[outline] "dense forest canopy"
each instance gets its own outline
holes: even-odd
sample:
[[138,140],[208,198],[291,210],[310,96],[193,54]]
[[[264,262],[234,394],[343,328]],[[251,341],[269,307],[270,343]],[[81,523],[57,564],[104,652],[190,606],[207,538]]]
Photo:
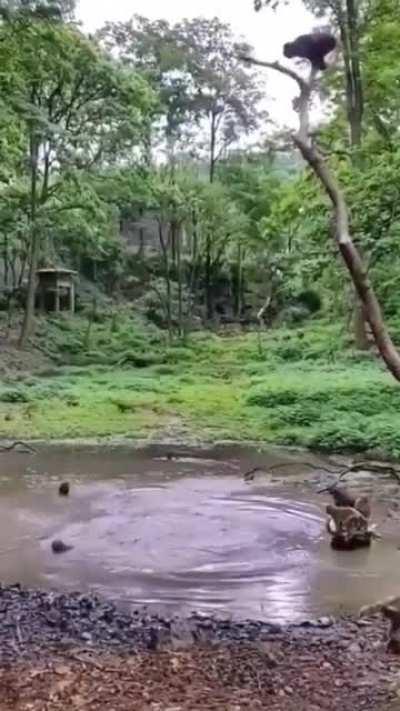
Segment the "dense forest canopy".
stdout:
[[[269,82],[263,73],[240,60],[253,49],[218,18],[182,20],[176,23],[135,16],[127,23],[109,23],[91,38],[75,21],[72,1],[2,1],[0,33],[0,210],[1,278],[4,304],[22,303],[25,311],[20,341],[26,346],[34,324],[36,272],[39,267],[63,266],[75,269],[101,291],[117,299],[133,300],[174,339],[201,325],[238,322],[258,325],[284,322],[301,322],[318,312],[349,320],[354,311],[354,299],[349,281],[329,239],[329,208],[322,191],[279,129],[270,122],[265,108]],[[320,24],[333,26],[341,47],[336,65],[322,78],[321,95],[330,107],[317,138],[344,186],[350,207],[352,233],[364,256],[387,317],[396,318],[399,304],[395,287],[400,261],[400,155],[398,144],[400,101],[400,40],[395,0],[364,0],[356,5],[350,0],[304,0]],[[263,7],[279,11],[280,2],[255,2],[261,22]]]

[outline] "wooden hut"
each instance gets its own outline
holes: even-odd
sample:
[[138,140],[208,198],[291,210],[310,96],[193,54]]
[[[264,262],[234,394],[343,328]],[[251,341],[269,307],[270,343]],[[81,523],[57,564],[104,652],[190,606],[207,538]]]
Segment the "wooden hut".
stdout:
[[38,302],[39,308],[43,311],[52,311],[57,312],[64,311],[75,312],[75,280],[77,272],[68,269],[60,268],[42,268],[37,271],[38,285]]

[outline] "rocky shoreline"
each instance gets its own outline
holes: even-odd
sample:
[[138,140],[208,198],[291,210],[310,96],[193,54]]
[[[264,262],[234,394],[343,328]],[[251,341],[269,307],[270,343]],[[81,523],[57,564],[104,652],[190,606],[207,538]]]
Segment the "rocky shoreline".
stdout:
[[196,613],[186,618],[164,616],[148,612],[146,608],[128,611],[111,602],[92,595],[76,593],[59,593],[28,589],[17,584],[9,586],[0,585],[0,660],[13,658],[15,654],[28,656],[57,645],[64,646],[84,645],[90,648],[116,650],[129,653],[146,650],[157,651],[168,648],[183,649],[198,644],[218,644],[224,642],[243,642],[274,641],[285,638],[302,639],[306,640],[319,638],[329,644],[340,635],[340,631],[353,626],[355,631],[359,629],[357,623],[344,619],[339,622],[329,617],[305,621],[300,624],[283,626],[279,624],[253,620],[238,621]]
[[[327,617],[297,625],[284,626],[251,620],[241,622],[195,614],[185,619],[171,618],[150,614],[145,610],[126,612],[108,601],[89,595],[51,593],[14,586],[0,586],[0,709],[55,709],[69,708],[90,709],[153,709],[157,711],[194,711],[206,709],[231,710],[267,708],[286,711],[303,709],[309,711],[366,709],[387,711],[395,700],[398,704],[397,685],[400,674],[400,661],[387,653],[385,624],[377,618],[367,621],[346,617],[336,620]],[[69,683],[74,689],[81,687],[76,704],[67,692]],[[117,674],[119,681],[120,702],[114,686]],[[103,691],[99,691],[99,673]],[[7,706],[1,699],[9,699]]]

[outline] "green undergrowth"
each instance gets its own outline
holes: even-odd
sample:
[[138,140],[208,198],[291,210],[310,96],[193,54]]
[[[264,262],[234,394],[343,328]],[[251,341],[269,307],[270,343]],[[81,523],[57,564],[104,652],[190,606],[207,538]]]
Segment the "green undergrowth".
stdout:
[[133,438],[173,436],[195,436],[209,441],[222,439],[305,446],[324,451],[375,451],[384,456],[400,457],[400,388],[375,359],[352,351],[342,330],[337,325],[315,322],[300,330],[276,330],[263,334],[261,342],[257,334],[220,336],[210,333],[194,333],[186,342],[169,345],[164,333],[129,315],[119,320],[112,316],[93,323],[88,337],[85,319],[51,320],[41,332],[41,346],[52,356],[55,366],[42,372],[9,377],[0,387],[0,435],[6,437],[59,439],[124,436]]

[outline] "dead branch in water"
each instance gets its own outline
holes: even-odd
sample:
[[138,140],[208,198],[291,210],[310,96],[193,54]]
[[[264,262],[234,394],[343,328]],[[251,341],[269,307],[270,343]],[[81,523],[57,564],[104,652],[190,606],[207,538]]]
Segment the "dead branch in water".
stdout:
[[341,471],[336,482],[331,486],[317,492],[320,493],[326,493],[336,486],[347,474],[354,473],[361,471],[369,471],[383,474],[387,474],[396,479],[400,484],[400,471],[396,470],[395,466],[388,463],[375,462],[366,460],[364,461],[355,462],[345,469]]
[[5,452],[9,452],[19,447],[24,448],[24,451],[20,450],[19,449],[20,453],[27,453],[36,454],[37,450],[27,443],[21,440],[17,440],[8,445],[0,445],[0,453]]
[[262,472],[268,474],[277,470],[286,468],[291,467],[306,467],[318,471],[320,470],[330,474],[338,475],[340,472],[337,470],[330,469],[321,465],[313,464],[309,462],[283,462],[267,467],[262,467],[262,466],[253,468],[243,473],[243,477],[245,481],[250,481],[254,479],[254,475],[258,472]]
[[337,476],[336,481],[330,486],[318,491],[319,494],[329,492],[331,488],[336,486],[346,475],[364,470],[388,475],[394,478],[400,483],[400,469],[396,468],[394,464],[364,460],[354,462],[343,468],[340,465],[335,469],[305,461],[287,462],[283,462],[272,465],[268,467],[258,466],[251,469],[243,473],[242,476],[245,481],[249,481],[253,480],[256,473],[261,472],[267,474],[282,469],[293,467],[304,467],[312,469],[316,472],[320,471]]

